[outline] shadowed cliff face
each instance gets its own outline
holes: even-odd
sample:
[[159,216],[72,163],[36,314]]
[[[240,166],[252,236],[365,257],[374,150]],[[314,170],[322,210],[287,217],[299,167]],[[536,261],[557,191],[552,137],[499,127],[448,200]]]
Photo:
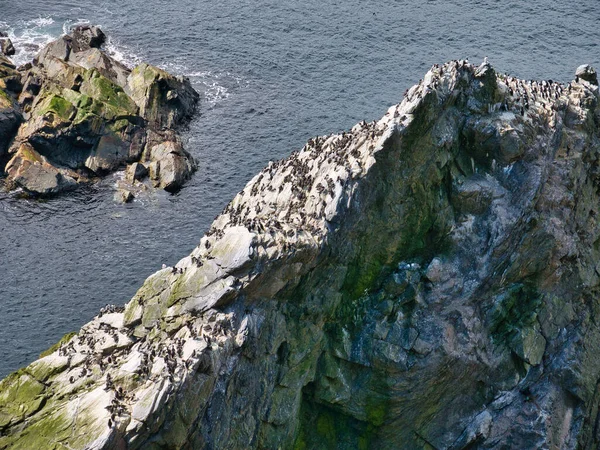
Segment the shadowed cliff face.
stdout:
[[435,67],[376,123],[361,123],[345,134],[312,139],[302,150],[264,169],[225,209],[191,255],[151,276],[125,308],[109,307],[74,336],[67,336],[43,357],[0,383],[0,448],[344,448],[595,448],[598,444],[597,426],[600,332],[597,326],[600,247],[598,166],[600,118],[597,86],[590,72],[568,86],[545,82],[526,82],[499,75],[486,63],[477,68],[459,61]]

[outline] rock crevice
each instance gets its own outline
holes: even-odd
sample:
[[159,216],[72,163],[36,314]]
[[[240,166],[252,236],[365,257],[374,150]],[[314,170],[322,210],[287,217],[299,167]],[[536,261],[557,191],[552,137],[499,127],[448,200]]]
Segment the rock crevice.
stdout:
[[479,68],[461,60],[436,66],[377,122],[358,124],[348,132],[311,139],[302,149],[264,169],[228,204],[190,255],[149,277],[126,307],[110,307],[43,357],[0,383],[0,448],[265,448],[532,448],[591,449],[598,446],[597,423],[600,335],[597,328],[600,246],[598,156],[600,152],[600,115],[598,87],[588,66],[568,85],[545,81],[524,81],[498,73],[485,61]]

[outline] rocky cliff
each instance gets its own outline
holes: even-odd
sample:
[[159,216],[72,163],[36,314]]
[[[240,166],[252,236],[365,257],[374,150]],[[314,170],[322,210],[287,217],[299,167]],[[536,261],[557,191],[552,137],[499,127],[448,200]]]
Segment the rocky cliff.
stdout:
[[[16,68],[8,58],[0,55],[0,167],[4,168],[7,188],[20,188],[29,195],[42,196],[54,195],[71,189],[128,165],[127,184],[123,184],[123,200],[131,200],[133,191],[141,193],[148,184],[174,192],[190,177],[196,166],[190,154],[184,150],[180,139],[174,128],[188,120],[194,112],[199,96],[187,79],[175,76],[147,64],[140,64],[132,70],[110,57],[102,48],[106,36],[97,26],[79,26],[42,49],[32,63]],[[151,183],[140,183],[149,172]]]
[[311,139],[303,149],[265,168],[230,202],[192,253],[176,265],[153,274],[125,307],[108,306],[76,334],[68,335],[35,362],[0,382],[0,448],[99,449],[259,448],[590,449],[599,446],[600,314],[600,170],[600,111],[596,74],[590,67],[579,68],[576,80],[566,86],[549,81],[524,81],[496,73],[487,62],[477,67],[460,60],[434,68],[376,123],[360,123],[347,133]]

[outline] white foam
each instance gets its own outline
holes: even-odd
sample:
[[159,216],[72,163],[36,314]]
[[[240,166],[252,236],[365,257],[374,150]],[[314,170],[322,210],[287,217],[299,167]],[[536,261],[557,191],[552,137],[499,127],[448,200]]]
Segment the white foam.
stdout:
[[55,39],[60,35],[60,29],[56,26],[55,21],[51,16],[35,18],[12,25],[4,22],[0,22],[0,29],[7,32],[15,47],[16,53],[11,58],[16,65],[20,65],[30,61],[39,51],[45,45]]
[[204,104],[212,107],[229,97],[231,93],[231,89],[236,87],[245,86],[249,83],[239,76],[230,72],[194,71],[189,69],[186,64],[175,62],[168,62],[158,66],[162,69],[174,74],[184,76],[190,79],[195,88],[204,93]]
[[55,22],[53,18],[48,16],[49,17],[39,17],[36,19],[32,19],[28,21],[25,22],[26,25],[38,27],[42,27],[54,24]]
[[130,68],[132,68],[137,65],[141,63],[143,59],[139,54],[128,46],[116,41],[109,36],[107,41],[105,45],[105,49],[108,55]]
[[[76,25],[91,24],[88,19],[69,19],[58,23],[52,16],[46,16],[19,22],[11,25],[0,20],[0,30],[7,32],[15,47],[16,53],[12,58],[13,62],[18,66],[31,61],[42,48],[50,42],[67,33]],[[162,69],[174,74],[188,77],[197,90],[204,93],[205,104],[212,107],[229,97],[232,89],[247,86],[248,82],[238,75],[228,72],[219,72],[192,70],[184,63],[175,60],[159,65]],[[145,59],[143,53],[109,36],[105,46],[106,53],[131,69],[139,64]]]

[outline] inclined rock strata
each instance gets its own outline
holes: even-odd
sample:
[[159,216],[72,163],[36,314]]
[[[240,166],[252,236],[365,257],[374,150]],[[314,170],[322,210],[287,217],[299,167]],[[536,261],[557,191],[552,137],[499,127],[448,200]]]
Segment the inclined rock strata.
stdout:
[[68,335],[38,360],[0,382],[0,448],[98,449],[285,448],[590,449],[598,447],[600,353],[600,263],[600,171],[600,115],[598,86],[584,79],[564,85],[550,82],[526,82],[496,73],[487,63],[479,67],[456,61],[435,67],[376,123],[360,123],[347,133],[311,139],[303,149],[265,168],[230,202],[191,255],[149,277],[126,307],[107,307],[75,335]]
[[[0,55],[0,162],[7,176],[6,185],[10,188],[20,187],[27,193],[44,196],[57,194],[136,162],[150,170],[152,176],[149,184],[172,192],[180,188],[196,168],[193,158],[182,146],[180,138],[173,129],[190,118],[199,98],[187,79],[173,76],[157,68],[144,63],[131,70],[105,53],[101,47],[106,37],[98,27],[80,26],[42,49],[31,64],[17,68],[5,57]],[[131,182],[127,188],[146,186],[138,179]]]

